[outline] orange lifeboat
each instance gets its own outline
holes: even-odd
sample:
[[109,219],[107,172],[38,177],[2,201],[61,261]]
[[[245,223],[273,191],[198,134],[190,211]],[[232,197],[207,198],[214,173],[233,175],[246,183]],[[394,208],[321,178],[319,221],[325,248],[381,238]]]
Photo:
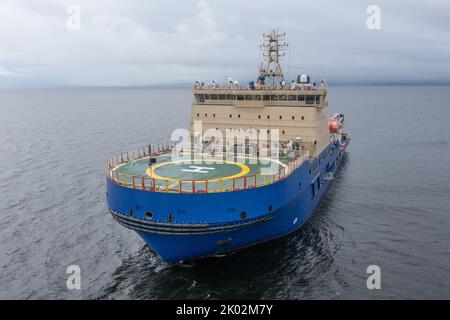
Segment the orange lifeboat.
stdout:
[[329,132],[332,133],[338,133],[338,131],[340,128],[340,123],[338,119],[336,118],[331,118],[329,121],[328,128],[329,126]]

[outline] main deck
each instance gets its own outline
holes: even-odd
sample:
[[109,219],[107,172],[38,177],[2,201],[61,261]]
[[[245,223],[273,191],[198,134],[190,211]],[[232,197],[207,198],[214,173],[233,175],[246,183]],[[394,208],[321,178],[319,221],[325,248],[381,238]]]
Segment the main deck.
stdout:
[[[275,182],[287,176],[309,158],[309,154],[306,153],[294,160],[283,158],[276,159],[270,158],[259,158],[241,154],[217,154],[213,156],[208,154],[200,153],[179,159],[173,159],[170,149],[158,151],[150,157],[144,148],[133,153],[124,153],[115,157],[108,163],[107,176],[113,182],[129,188],[155,192],[190,193],[205,193],[233,191],[264,186]],[[150,166],[150,158],[155,160]]]

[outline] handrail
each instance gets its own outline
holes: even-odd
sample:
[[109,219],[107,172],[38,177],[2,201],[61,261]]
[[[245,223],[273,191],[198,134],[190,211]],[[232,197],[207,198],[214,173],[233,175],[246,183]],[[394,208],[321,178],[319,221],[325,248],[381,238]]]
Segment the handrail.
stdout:
[[270,174],[265,175],[257,174],[253,174],[240,177],[230,178],[192,180],[194,179],[182,180],[164,179],[132,175],[115,171],[118,167],[129,162],[139,160],[149,156],[149,150],[151,150],[151,156],[155,156],[167,154],[172,147],[167,145],[162,147],[141,148],[132,152],[122,153],[114,157],[108,162],[106,173],[107,177],[112,183],[120,185],[124,187],[151,192],[178,193],[209,193],[226,192],[250,189],[269,185],[286,178],[306,161],[310,155],[308,150],[294,160],[287,163],[285,167],[282,167]]
[[219,92],[224,91],[238,91],[236,92],[243,91],[315,91],[325,89],[327,89],[327,86],[319,84],[315,86],[306,84],[300,84],[295,88],[291,88],[291,84],[287,84],[284,86],[278,85],[272,86],[274,85],[263,85],[257,86],[253,89],[249,86],[239,84],[241,85],[217,85],[213,87],[209,85],[197,86],[193,86],[192,88],[194,92],[211,91],[211,92],[215,91]]

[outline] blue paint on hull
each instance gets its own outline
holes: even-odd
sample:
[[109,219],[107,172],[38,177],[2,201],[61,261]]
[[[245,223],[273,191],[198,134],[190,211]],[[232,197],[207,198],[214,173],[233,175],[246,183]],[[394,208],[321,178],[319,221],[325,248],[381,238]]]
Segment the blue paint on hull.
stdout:
[[214,227],[242,223],[241,213],[245,212],[246,220],[258,219],[260,217],[270,215],[270,219],[244,227],[221,231],[201,234],[166,234],[136,230],[140,237],[159,255],[167,262],[178,262],[218,254],[263,242],[292,232],[299,228],[310,216],[323,196],[332,180],[324,179],[328,172],[334,175],[339,168],[345,149],[341,149],[338,144],[331,144],[313,161],[308,161],[286,178],[267,186],[232,192],[201,194],[182,194],[149,192],[123,187],[107,180],[107,200],[109,208],[124,216],[132,216],[135,221],[146,221],[145,212],[151,212],[153,216],[152,222],[167,225],[167,214],[173,215],[173,227],[199,224]]

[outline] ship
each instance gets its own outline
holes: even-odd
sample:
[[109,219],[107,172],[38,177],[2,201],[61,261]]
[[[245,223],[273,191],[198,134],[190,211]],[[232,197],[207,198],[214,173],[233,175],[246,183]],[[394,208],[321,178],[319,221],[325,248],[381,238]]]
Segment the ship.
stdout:
[[263,35],[262,53],[263,59],[256,79],[245,86],[227,76],[221,85],[212,80],[208,85],[196,80],[192,88],[193,97],[189,129],[175,131],[168,143],[152,144],[113,156],[106,165],[106,199],[109,212],[119,224],[136,232],[150,248],[166,262],[179,263],[211,256],[219,256],[290,234],[300,229],[312,214],[339,170],[351,137],[344,129],[344,115],[337,113],[330,117],[328,110],[327,84],[325,80],[315,83],[309,75],[300,72],[293,80],[286,80],[280,63],[287,50],[284,33],[274,30]]

